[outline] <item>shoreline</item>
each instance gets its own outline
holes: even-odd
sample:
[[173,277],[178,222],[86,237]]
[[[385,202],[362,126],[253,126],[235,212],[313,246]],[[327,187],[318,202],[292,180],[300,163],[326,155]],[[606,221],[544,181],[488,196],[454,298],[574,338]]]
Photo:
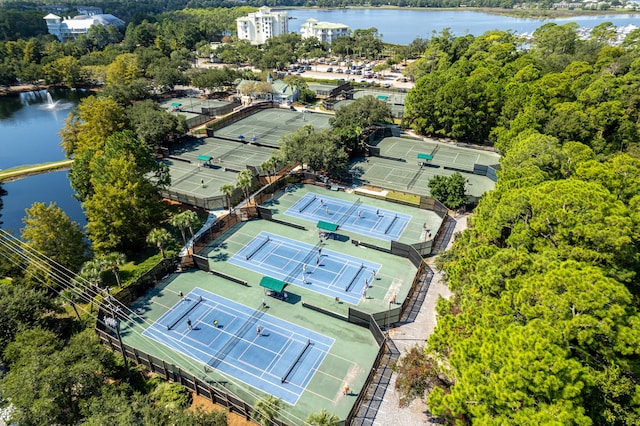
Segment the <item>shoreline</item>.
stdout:
[[0,170],[0,183],[16,181],[17,180],[31,176],[42,174],[54,171],[69,169],[73,161],[74,160],[69,159],[67,160],[62,160],[48,163],[33,165],[24,165],[4,170]]
[[640,10],[613,9],[604,11],[603,10],[561,9],[519,9],[476,7],[441,8],[421,7],[405,7],[386,5],[377,7],[365,6],[347,6],[342,8],[281,6],[272,8],[274,11],[299,10],[312,10],[321,11],[344,10],[348,9],[357,10],[400,10],[427,11],[475,12],[520,18],[539,19],[546,19],[565,18],[585,16],[631,15],[636,15],[640,14]]

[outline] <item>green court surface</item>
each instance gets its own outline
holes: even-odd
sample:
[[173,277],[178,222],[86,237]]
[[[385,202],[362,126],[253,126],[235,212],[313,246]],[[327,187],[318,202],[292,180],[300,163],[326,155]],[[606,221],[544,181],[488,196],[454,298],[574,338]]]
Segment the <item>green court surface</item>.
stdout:
[[188,111],[197,113],[201,113],[202,108],[216,108],[230,104],[229,102],[211,99],[204,99],[197,97],[178,97],[174,98],[171,98],[158,103],[160,107],[169,111],[174,112],[178,111],[183,112]]
[[[171,188],[182,193],[192,194],[201,197],[209,197],[221,195],[219,188],[225,184],[235,185],[238,171],[245,169],[247,165],[259,166],[271,157],[273,149],[265,147],[251,146],[247,143],[237,142],[214,138],[200,138],[183,143],[177,148],[171,150],[170,154],[172,158],[164,158],[163,161],[169,168],[172,179]],[[198,159],[199,156],[213,157],[209,164]]]
[[239,139],[240,136],[248,142],[253,142],[262,143],[274,146],[280,146],[282,136],[292,133],[299,128],[310,125],[319,130],[329,127],[329,119],[332,115],[306,110],[302,111],[295,111],[284,109],[273,108],[271,109],[261,110],[249,116],[243,118],[222,128],[215,130],[215,135],[228,138]]
[[363,89],[359,90],[355,90],[353,98],[358,99],[367,96],[373,96],[378,99],[392,105],[404,105],[406,93],[401,92],[380,90],[370,89]]
[[[198,270],[191,270],[171,275],[132,307],[144,320],[123,325],[123,340],[127,343],[188,371],[210,382],[219,381],[225,383],[218,386],[226,392],[233,393],[250,403],[265,395],[258,390],[206,367],[194,359],[178,353],[163,345],[145,337],[141,333],[179,301],[179,292],[187,294],[198,287],[254,309],[264,302],[270,307],[265,312],[277,318],[311,330],[336,340],[294,406],[286,404],[280,418],[289,424],[302,424],[308,414],[325,408],[342,419],[346,417],[363,385],[372,366],[379,347],[368,329],[303,307],[301,301],[346,316],[350,305],[363,312],[381,312],[400,306],[390,302],[395,299],[399,304],[406,298],[417,268],[406,258],[352,244],[352,239],[365,240],[363,236],[338,229],[339,238],[324,240],[321,245],[325,250],[367,260],[381,265],[366,293],[356,304],[350,304],[302,286],[289,284],[285,288],[289,298],[285,301],[268,296],[260,285],[263,275],[227,261],[236,253],[242,249],[263,231],[311,245],[319,244],[317,222],[283,215],[285,211],[303,196],[310,192],[326,197],[339,198],[352,203],[361,197],[362,205],[410,215],[412,218],[400,239],[408,243],[419,241],[423,234],[425,225],[437,229],[441,221],[435,213],[346,192],[330,191],[320,187],[297,185],[277,193],[274,200],[265,206],[273,210],[275,218],[306,227],[306,231],[267,220],[253,220],[236,224],[199,253],[207,257],[211,270],[247,282],[248,287],[213,274]],[[387,246],[388,242],[368,237],[369,243]],[[342,388],[347,383],[351,389],[352,395],[343,395]]]
[[[479,197],[487,191],[493,189],[495,183],[485,176],[477,175],[472,173],[475,164],[492,165],[499,163],[499,157],[497,153],[459,147],[430,140],[421,140],[397,137],[387,137],[375,144],[380,148],[380,157],[374,156],[364,159],[358,159],[350,164],[350,173],[354,176],[355,184],[368,185],[392,189],[424,195],[429,193],[428,186],[428,181],[436,175],[449,176],[457,171],[464,170],[470,171],[461,173],[464,178],[468,180],[466,190],[472,196]],[[428,161],[417,158],[421,154],[432,155],[433,159]],[[461,170],[444,169],[445,166]],[[421,168],[420,163],[426,163]]]

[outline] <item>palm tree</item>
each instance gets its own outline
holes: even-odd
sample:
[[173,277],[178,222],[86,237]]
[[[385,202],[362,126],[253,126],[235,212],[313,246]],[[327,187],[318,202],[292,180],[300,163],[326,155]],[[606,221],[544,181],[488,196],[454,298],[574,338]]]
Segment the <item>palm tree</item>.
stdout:
[[170,220],[170,224],[175,227],[179,229],[181,233],[183,241],[183,243],[186,247],[187,243],[187,242],[185,230],[187,226],[186,220],[185,216],[181,213],[175,215],[173,215]]
[[339,422],[339,418],[335,414],[329,413],[324,407],[321,412],[317,413],[311,413],[308,417],[306,421],[309,425],[314,426],[337,426]]
[[78,296],[78,292],[76,289],[75,291],[69,288],[66,288],[60,292],[60,297],[68,303],[73,309],[77,317],[79,322],[82,322],[82,320],[77,309],[76,304]]
[[148,244],[155,245],[159,249],[162,255],[162,259],[166,258],[164,249],[166,244],[171,241],[172,237],[170,233],[166,229],[162,228],[154,228],[148,233],[146,240]]
[[122,253],[116,252],[112,252],[104,255],[100,258],[104,270],[109,270],[113,273],[117,283],[118,287],[122,286],[120,278],[119,270],[119,266],[126,264],[126,256]]
[[268,395],[265,399],[261,399],[256,402],[255,407],[255,411],[254,416],[256,421],[262,426],[271,426],[276,417],[278,413],[281,409],[283,405],[282,400],[272,395]]
[[248,202],[249,196],[249,190],[251,186],[253,179],[253,173],[248,169],[244,169],[238,173],[237,178],[237,186],[241,188],[245,194],[245,198]]
[[229,210],[231,210],[231,197],[233,194],[235,190],[235,186],[234,186],[230,184],[223,184],[219,189],[225,196],[227,199],[227,205]]
[[194,237],[194,233],[193,228],[199,221],[199,217],[198,217],[197,213],[191,210],[187,210],[180,214],[184,217],[184,219],[185,223],[189,230],[192,238]]
[[93,313],[93,299],[101,292],[101,276],[103,271],[103,267],[100,259],[94,259],[84,263],[79,273],[72,281],[75,286],[79,288],[86,287],[85,282],[89,282],[93,292],[93,296],[90,295],[90,309]]

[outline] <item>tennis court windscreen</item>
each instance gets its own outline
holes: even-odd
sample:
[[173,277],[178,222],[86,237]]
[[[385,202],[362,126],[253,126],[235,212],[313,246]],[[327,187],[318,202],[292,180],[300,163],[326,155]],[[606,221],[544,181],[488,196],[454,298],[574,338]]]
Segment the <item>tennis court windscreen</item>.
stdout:
[[[198,296],[198,298],[193,300],[191,306],[175,321],[167,326],[167,330],[171,330],[186,317],[190,312],[194,310],[196,306],[202,302],[203,300],[202,296]],[[187,299],[183,299],[183,303],[188,300]]]

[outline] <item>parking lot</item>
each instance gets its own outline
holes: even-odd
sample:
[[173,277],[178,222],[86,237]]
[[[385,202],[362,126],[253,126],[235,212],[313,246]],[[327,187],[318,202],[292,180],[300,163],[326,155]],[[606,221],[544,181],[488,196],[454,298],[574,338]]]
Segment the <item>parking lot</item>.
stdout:
[[[308,66],[312,69],[305,69],[304,72],[297,70],[291,74],[298,74],[306,78],[344,80],[359,82],[377,83],[384,87],[410,90],[415,84],[404,77],[400,69],[394,70],[388,69],[378,73],[370,72],[378,77],[365,77],[367,71],[364,67],[359,70],[350,69],[347,74],[347,64],[343,62],[336,65],[330,64],[315,63]],[[354,72],[360,71],[362,74],[355,74]]]
[[[310,69],[306,69],[302,72],[297,70],[291,74],[298,74],[306,78],[320,79],[345,80],[359,82],[364,82],[372,84],[377,83],[384,87],[386,84],[388,88],[393,88],[407,90],[411,89],[415,84],[410,81],[404,81],[404,77],[401,69],[394,70],[390,69],[385,70],[379,74],[377,78],[365,78],[365,68],[362,69],[362,74],[345,73],[347,66],[346,62],[341,63],[336,61],[338,64],[314,63],[309,65]],[[215,67],[221,68],[228,65],[222,64],[212,64],[205,60],[200,58],[195,66],[204,68]],[[342,73],[337,72],[338,68],[342,70]],[[327,70],[331,68],[330,72]]]

